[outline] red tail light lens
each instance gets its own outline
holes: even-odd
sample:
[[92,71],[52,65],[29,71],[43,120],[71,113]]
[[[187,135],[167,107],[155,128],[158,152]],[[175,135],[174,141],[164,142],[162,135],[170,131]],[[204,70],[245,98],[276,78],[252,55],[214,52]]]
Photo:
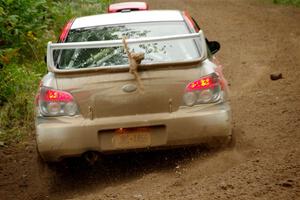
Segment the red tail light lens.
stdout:
[[39,111],[42,116],[72,116],[77,114],[78,112],[77,104],[75,102],[73,96],[69,93],[64,91],[56,90],[49,88],[43,87],[40,89],[40,93],[38,97],[38,101]]
[[66,92],[62,91],[54,90],[50,89],[48,90],[47,90],[45,95],[44,98],[45,101],[63,102],[69,102],[73,101],[73,96],[70,94]]
[[193,82],[188,84],[187,89],[189,91],[205,89],[209,89],[215,87],[215,86],[217,82],[217,80],[215,80],[212,76],[209,76],[202,78]]
[[185,93],[183,97],[183,98],[185,105],[190,106],[197,104],[209,103],[213,103],[219,101],[222,97],[222,92],[220,84],[219,77],[215,74],[211,74],[211,75],[203,77],[190,83],[186,86]]

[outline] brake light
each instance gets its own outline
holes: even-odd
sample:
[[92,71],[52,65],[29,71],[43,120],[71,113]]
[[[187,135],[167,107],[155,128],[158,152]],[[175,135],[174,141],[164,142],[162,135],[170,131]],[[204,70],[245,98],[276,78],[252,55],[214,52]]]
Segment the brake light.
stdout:
[[78,109],[77,105],[74,100],[73,96],[69,93],[65,91],[57,90],[45,87],[41,87],[39,95],[37,99],[39,108],[39,111],[42,116],[72,116],[77,114],[78,113]]
[[213,78],[209,76],[201,79],[200,79],[188,84],[187,89],[188,90],[190,91],[195,90],[205,89],[214,87],[215,84]]
[[183,97],[184,103],[188,106],[192,106],[196,104],[211,103],[213,103],[218,101],[223,98],[222,97],[222,90],[219,78],[215,73],[208,76],[203,77],[190,83],[186,86],[185,93]]
[[68,21],[63,28],[61,34],[59,38],[59,42],[65,42],[66,39],[68,34],[75,19],[72,19]]
[[44,99],[46,101],[64,102],[69,102],[73,101],[73,99],[72,95],[66,92],[62,91],[53,90],[49,89],[46,93]]

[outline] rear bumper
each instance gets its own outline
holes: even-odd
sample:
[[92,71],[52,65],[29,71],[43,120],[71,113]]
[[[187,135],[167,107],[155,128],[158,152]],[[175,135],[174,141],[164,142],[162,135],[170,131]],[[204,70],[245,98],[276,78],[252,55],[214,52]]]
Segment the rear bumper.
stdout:
[[170,147],[180,145],[189,145],[202,143],[213,137],[225,137],[231,135],[231,114],[229,105],[226,103],[219,104],[198,106],[181,108],[177,111],[172,113],[166,113],[150,114],[131,116],[114,117],[90,120],[91,119],[85,119],[80,116],[72,117],[42,118],[37,118],[36,124],[37,142],[38,149],[40,154],[45,161],[58,161],[66,157],[78,156],[88,151],[97,151],[105,153],[121,151],[127,148],[118,148],[114,146],[112,139],[115,134],[111,130],[119,128],[142,127],[161,127],[150,133],[151,141],[148,146],[138,146],[130,149],[148,148],[157,147]]

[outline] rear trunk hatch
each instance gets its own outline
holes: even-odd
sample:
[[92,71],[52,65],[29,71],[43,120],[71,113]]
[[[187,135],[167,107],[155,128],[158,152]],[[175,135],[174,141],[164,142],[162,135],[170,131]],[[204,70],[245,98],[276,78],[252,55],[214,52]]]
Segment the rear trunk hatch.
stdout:
[[79,107],[81,115],[86,118],[98,118],[119,116],[138,115],[155,113],[174,112],[184,103],[182,99],[186,85],[190,82],[200,77],[200,71],[199,69],[201,65],[193,63],[194,64],[185,64],[181,66],[155,67],[149,70],[140,70],[139,73],[143,87],[142,91],[138,89],[138,84],[133,75],[127,71],[110,73],[108,72],[97,72],[59,73],[56,74],[58,89],[70,92],[74,97]]

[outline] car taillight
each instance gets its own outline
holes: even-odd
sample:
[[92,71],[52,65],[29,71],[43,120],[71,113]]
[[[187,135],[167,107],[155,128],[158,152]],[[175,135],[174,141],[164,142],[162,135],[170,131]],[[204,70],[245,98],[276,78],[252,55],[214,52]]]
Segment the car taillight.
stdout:
[[213,103],[219,101],[222,97],[222,91],[219,78],[216,74],[213,74],[206,76],[192,82],[187,85],[185,91],[183,98],[185,105],[190,106],[192,106],[196,104]]
[[73,116],[77,114],[78,114],[78,109],[77,105],[74,100],[73,96],[69,93],[64,91],[58,90],[53,89],[45,87],[40,88],[40,93],[37,99],[40,113],[44,116]]
[[58,102],[69,102],[73,101],[73,99],[72,95],[67,92],[61,91],[51,89],[47,89],[49,90],[46,90],[44,97],[44,101],[48,101],[51,102],[49,101]]

